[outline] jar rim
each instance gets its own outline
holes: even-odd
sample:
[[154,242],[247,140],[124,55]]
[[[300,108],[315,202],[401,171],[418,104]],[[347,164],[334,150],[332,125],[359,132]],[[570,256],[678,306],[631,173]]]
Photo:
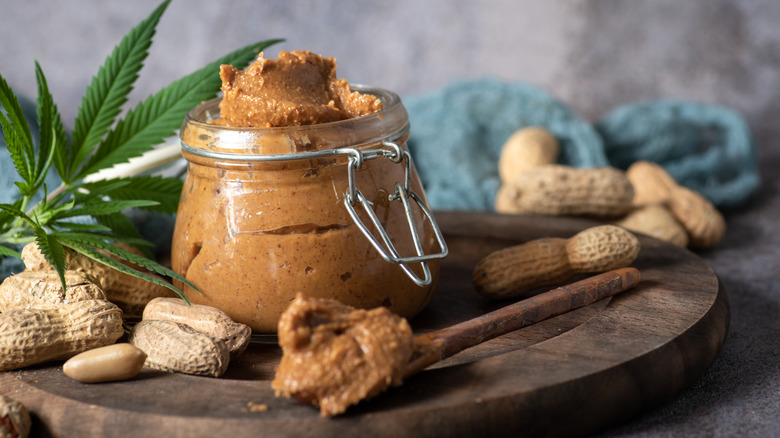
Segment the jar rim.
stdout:
[[[408,115],[399,96],[395,93],[385,89],[356,84],[351,86],[352,90],[379,97],[383,104],[383,109],[374,113],[354,118],[318,124],[277,127],[232,127],[211,123],[219,117],[219,109],[220,97],[201,103],[188,112],[184,119],[180,136],[183,145],[189,148],[231,153],[262,155],[298,152],[375,144],[389,138],[398,138],[408,132]],[[274,147],[266,146],[271,143],[275,143]]]

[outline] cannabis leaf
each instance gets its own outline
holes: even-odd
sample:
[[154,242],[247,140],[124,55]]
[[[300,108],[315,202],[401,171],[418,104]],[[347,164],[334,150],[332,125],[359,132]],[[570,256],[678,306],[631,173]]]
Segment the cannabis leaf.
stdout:
[[[241,68],[247,65],[265,48],[282,40],[278,39],[263,41],[239,49],[174,82],[127,111],[122,119],[118,119],[147,56],[160,19],[170,2],[165,0],[150,15],[131,30],[112,51],[89,84],[78,111],[70,141],[66,134],[59,111],[52,97],[42,67],[35,61],[37,92],[37,119],[40,132],[38,144],[34,144],[30,128],[17,98],[4,78],[0,74],[0,126],[19,179],[15,182],[20,198],[11,203],[0,203],[0,257],[20,257],[18,246],[35,241],[46,259],[57,272],[65,287],[64,274],[67,268],[67,251],[74,251],[119,271],[175,290],[186,300],[186,296],[171,284],[146,272],[151,272],[178,280],[196,290],[195,286],[176,273],[154,261],[114,245],[118,243],[130,244],[150,256],[149,244],[123,212],[129,209],[141,209],[170,214],[175,213],[182,187],[181,179],[142,175],[86,182],[87,177],[143,154],[175,134],[187,112],[196,105],[215,96],[221,85],[218,73],[220,64],[231,64]],[[45,181],[52,168],[63,183],[49,194]],[[121,262],[128,262],[148,271],[142,272]]]
[[62,148],[57,160],[63,168],[57,170],[65,182],[71,182],[75,170],[89,155],[94,147],[102,138],[114,121],[131,90],[146,57],[157,25],[170,0],[166,0],[153,11],[151,15],[128,33],[107,59],[87,89],[76,118],[71,148]]

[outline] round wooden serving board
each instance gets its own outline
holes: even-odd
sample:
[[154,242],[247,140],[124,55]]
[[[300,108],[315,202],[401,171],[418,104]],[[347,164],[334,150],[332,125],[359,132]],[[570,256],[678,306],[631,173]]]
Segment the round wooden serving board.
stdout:
[[[227,436],[231,438],[273,436],[355,437],[584,435],[629,418],[668,399],[696,380],[708,367],[721,347],[728,329],[729,311],[726,295],[713,271],[692,252],[642,236],[643,249],[633,265],[642,272],[642,284],[619,296],[514,332],[463,352],[415,376],[400,386],[349,409],[345,415],[323,419],[314,407],[274,396],[270,383],[281,352],[275,344],[253,343],[221,379],[146,371],[131,381],[100,384],[83,384],[69,379],[61,372],[61,362],[0,374],[0,392],[23,402],[33,412],[33,436],[162,436],[166,437]],[[436,214],[450,248],[450,255],[443,264],[438,292],[430,306],[410,323],[418,334],[466,320],[507,304],[487,301],[471,290],[471,269],[478,260],[491,251],[539,237],[568,237],[595,223],[580,219],[509,216],[486,213],[442,212]]]

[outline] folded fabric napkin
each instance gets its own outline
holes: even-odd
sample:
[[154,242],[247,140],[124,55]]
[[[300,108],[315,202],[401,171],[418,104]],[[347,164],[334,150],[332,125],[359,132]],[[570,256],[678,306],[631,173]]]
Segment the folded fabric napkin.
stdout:
[[653,161],[663,166],[680,184],[701,192],[719,207],[729,207],[743,202],[758,189],[760,183],[754,142],[748,125],[736,112],[720,106],[680,101],[657,101],[628,104],[615,109],[594,125],[590,124],[545,90],[523,82],[504,82],[491,77],[477,80],[457,82],[438,90],[404,99],[410,118],[411,132],[408,144],[432,208],[444,210],[492,210],[495,196],[500,184],[497,164],[503,144],[514,131],[529,126],[543,126],[559,139],[561,150],[559,163],[579,167],[613,166],[624,169],[637,160]]

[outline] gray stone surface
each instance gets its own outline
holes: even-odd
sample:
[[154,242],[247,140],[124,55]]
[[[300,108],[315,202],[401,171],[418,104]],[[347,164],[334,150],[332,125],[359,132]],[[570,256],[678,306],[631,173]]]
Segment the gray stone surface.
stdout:
[[[780,436],[780,280],[776,279],[780,268],[780,179],[780,144],[776,120],[780,111],[780,3],[770,0],[622,1],[440,0],[356,1],[234,1],[174,0],[163,18],[150,55],[132,98],[134,102],[224,53],[254,41],[283,36],[288,41],[268,52],[273,56],[278,50],[309,49],[338,58],[340,74],[350,81],[382,86],[406,96],[440,87],[454,80],[487,76],[531,82],[550,91],[588,119],[595,120],[616,105],[654,97],[696,100],[730,106],[745,115],[756,136],[764,181],[762,191],[745,206],[726,212],[730,231],[718,249],[700,254],[722,279],[731,301],[732,323],[724,348],[708,372],[696,383],[673,400],[629,422],[605,431],[601,436]],[[17,91],[34,97],[33,59],[40,61],[67,124],[71,126],[81,96],[92,75],[120,37],[154,8],[156,0],[119,1],[77,0],[65,2],[0,0],[0,71]]]

